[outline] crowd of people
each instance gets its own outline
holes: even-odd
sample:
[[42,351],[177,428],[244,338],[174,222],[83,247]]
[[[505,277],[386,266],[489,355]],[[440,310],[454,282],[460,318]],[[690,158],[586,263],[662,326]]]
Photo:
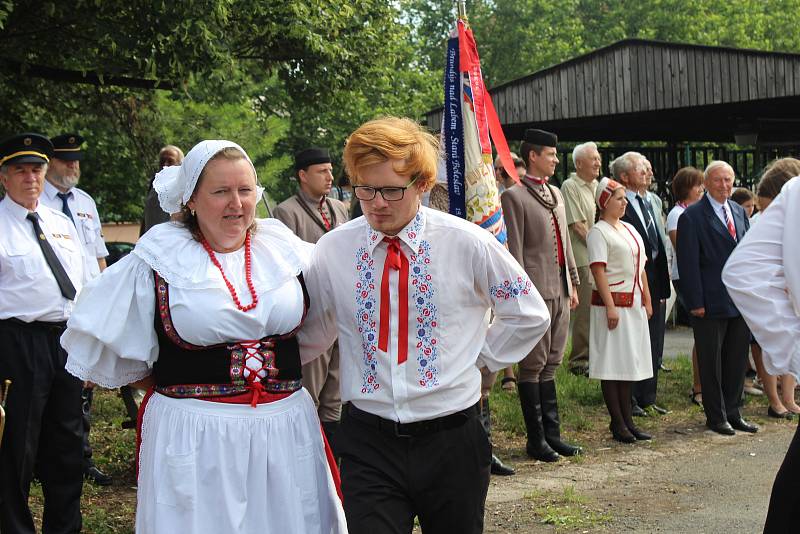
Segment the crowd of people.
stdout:
[[[794,399],[798,324],[797,272],[783,261],[797,246],[784,232],[793,212],[780,189],[794,190],[800,160],[777,159],[765,171],[755,192],[733,189],[734,169],[724,161],[711,161],[704,170],[682,167],[671,180],[674,205],[667,215],[663,200],[652,191],[653,166],[640,152],[626,152],[610,163],[611,177],[601,177],[602,158],[595,142],[581,143],[572,150],[575,173],[558,188],[549,182],[559,164],[556,134],[528,129],[514,159],[518,175],[510,177],[497,161],[497,191],[507,227],[506,247],[478,226],[449,215],[438,179],[438,140],[412,120],[389,117],[366,122],[349,136],[342,157],[359,217],[333,195],[333,164],[328,150],[312,147],[295,154],[296,194],[278,205],[269,219],[255,217],[263,191],[247,151],[232,141],[202,140],[185,155],[177,146],[165,145],[147,195],[141,236],[133,252],[107,269],[97,205],[78,185],[83,137],[19,134],[0,143],[0,178],[6,195],[0,203],[0,379],[11,378],[5,435],[0,446],[0,532],[36,532],[27,500],[34,475],[42,483],[44,532],[79,532],[82,478],[104,485],[113,481],[94,464],[88,438],[93,387],[120,388],[133,417],[138,415],[136,532],[411,532],[416,517],[424,532],[482,532],[489,475],[514,475],[514,470],[491,452],[489,392],[500,375],[503,389],[516,390],[526,430],[526,455],[547,463],[585,452],[562,438],[555,377],[571,335],[570,371],[600,381],[612,439],[626,444],[654,437],[638,428],[634,418],[670,413],[657,397],[671,291],[689,315],[694,335],[692,401],[702,406],[709,430],[724,435],[760,430],[740,413],[750,355],[769,403],[768,416],[791,420],[800,410]],[[790,486],[800,465],[800,439],[796,437],[776,482],[767,526],[777,530],[796,501]]]

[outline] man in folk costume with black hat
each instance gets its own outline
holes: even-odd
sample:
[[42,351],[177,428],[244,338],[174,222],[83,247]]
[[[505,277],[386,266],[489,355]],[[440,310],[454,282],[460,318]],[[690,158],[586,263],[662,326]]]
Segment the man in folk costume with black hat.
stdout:
[[28,503],[29,491],[35,468],[44,495],[43,532],[79,532],[81,528],[80,499],[82,488],[81,382],[65,371],[66,353],[58,343],[72,310],[76,295],[86,280],[87,260],[75,226],[61,211],[48,208],[39,201],[53,147],[49,139],[37,134],[21,134],[0,142],[0,180],[7,194],[0,204],[0,323],[0,380],[9,379],[14,382],[5,404],[7,419],[0,455],[0,532],[24,534],[36,532]]
[[[274,211],[274,217],[282,222],[304,241],[315,243],[327,232],[349,220],[348,208],[341,201],[328,196],[333,183],[332,164],[328,150],[321,148],[309,148],[295,154],[295,170],[299,188],[295,195],[278,205]],[[314,400],[327,438],[336,455],[335,435],[341,416],[341,402],[339,388],[339,349],[336,343],[318,358],[303,366],[303,384]]]
[[563,198],[559,190],[547,183],[558,163],[555,134],[535,129],[528,129],[521,145],[520,155],[527,165],[527,172],[520,183],[506,190],[500,197],[508,231],[508,245],[511,253],[523,267],[544,299],[551,316],[550,327],[541,340],[519,364],[518,387],[521,405],[528,436],[526,450],[529,457],[549,462],[558,460],[559,455],[572,456],[581,453],[581,448],[562,442],[560,435],[560,421],[556,397],[555,373],[563,358],[568,333],[570,312],[578,304],[577,287],[580,283],[570,241]]
[[[54,152],[47,169],[46,179],[40,201],[44,205],[54,210],[63,212],[74,224],[81,242],[87,255],[91,278],[98,275],[106,266],[106,257],[108,253],[102,234],[101,223],[95,201],[89,194],[77,187],[81,175],[80,162],[84,156],[81,147],[85,139],[76,133],[67,133],[51,138]],[[89,437],[91,422],[91,409],[94,385],[87,382],[81,394],[82,401],[84,438],[84,476],[96,484],[105,486],[112,484],[112,477],[102,472],[94,463]]]

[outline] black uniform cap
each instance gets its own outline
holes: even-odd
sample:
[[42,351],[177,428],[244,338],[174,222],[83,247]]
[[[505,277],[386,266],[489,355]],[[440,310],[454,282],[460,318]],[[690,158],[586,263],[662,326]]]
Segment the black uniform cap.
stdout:
[[54,149],[53,157],[59,159],[67,161],[80,161],[83,154],[81,150],[81,146],[84,141],[83,137],[74,133],[67,133],[51,138]]
[[23,133],[8,138],[0,142],[0,166],[12,163],[48,163],[53,153],[53,146],[50,140],[46,137],[42,135],[34,133]]
[[301,151],[295,154],[295,162],[294,166],[296,171],[307,168],[311,165],[325,163],[331,163],[331,159],[328,150],[323,148],[312,147]]
[[557,135],[553,133],[538,129],[526,129],[524,137],[524,141],[535,145],[551,147],[556,147],[558,140]]

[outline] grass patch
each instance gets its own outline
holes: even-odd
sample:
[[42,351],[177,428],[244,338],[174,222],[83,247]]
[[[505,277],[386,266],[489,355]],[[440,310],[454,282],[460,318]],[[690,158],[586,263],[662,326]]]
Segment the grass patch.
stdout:
[[572,485],[564,487],[561,493],[553,491],[546,491],[538,490],[525,495],[525,499],[532,502],[534,509],[534,513],[541,523],[555,526],[557,531],[604,526],[611,523],[612,517],[610,513],[597,509],[588,497],[579,494]]

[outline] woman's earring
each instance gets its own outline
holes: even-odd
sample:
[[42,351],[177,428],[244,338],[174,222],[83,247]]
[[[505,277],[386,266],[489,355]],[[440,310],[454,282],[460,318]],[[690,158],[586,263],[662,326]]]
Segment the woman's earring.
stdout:
[[191,216],[193,216],[194,217],[196,212],[195,211],[194,209],[190,209]]

